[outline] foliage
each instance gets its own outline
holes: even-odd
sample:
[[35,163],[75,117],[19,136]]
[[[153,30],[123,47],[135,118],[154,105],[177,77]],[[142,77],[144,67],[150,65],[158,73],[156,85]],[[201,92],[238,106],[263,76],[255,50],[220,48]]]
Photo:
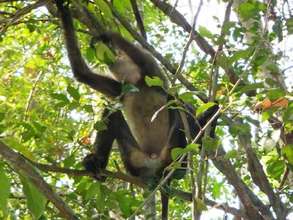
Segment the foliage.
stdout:
[[[173,95],[197,108],[195,115],[199,115],[214,104],[214,100],[204,104],[198,97],[199,91],[208,96],[210,90],[215,90],[215,99],[224,109],[218,123],[216,140],[207,137],[203,139],[203,145],[207,152],[205,158],[201,157],[201,148],[196,144],[189,144],[187,148],[174,148],[171,158],[175,159],[187,153],[193,155],[193,171],[196,176],[203,173],[205,197],[223,203],[229,202],[231,206],[237,202],[234,189],[226,174],[212,163],[222,145],[227,152],[220,158],[225,161],[230,161],[237,174],[251,191],[265,204],[269,204],[269,200],[265,192],[255,186],[259,187],[250,170],[247,146],[251,147],[262,167],[268,181],[275,191],[282,195],[282,201],[286,207],[292,205],[293,199],[292,195],[293,149],[292,140],[293,124],[292,81],[284,80],[292,70],[281,71],[287,66],[291,66],[292,59],[286,59],[286,51],[275,51],[279,43],[292,38],[293,28],[293,18],[290,12],[280,8],[279,1],[273,1],[268,5],[260,1],[252,0],[233,6],[236,19],[232,19],[221,25],[220,18],[214,18],[217,28],[212,29],[203,23],[198,24],[198,32],[212,48],[224,47],[213,59],[195,43],[187,53],[182,74],[198,91],[190,91],[176,79],[167,90]],[[100,113],[106,104],[111,109],[119,108],[116,103],[111,102],[75,80],[72,75],[64,48],[62,35],[56,17],[46,10],[44,6],[20,15],[15,12],[35,3],[28,1],[4,1],[0,5],[0,15],[0,139],[16,151],[33,161],[75,169],[82,169],[81,159],[92,150],[94,131],[106,128]],[[102,219],[118,216],[128,218],[144,200],[143,190],[116,179],[108,178],[105,183],[100,183],[89,177],[70,176],[58,173],[47,173],[38,171],[53,188],[81,219],[97,218]],[[61,219],[53,204],[48,201],[23,174],[16,170],[3,158],[0,164],[0,219]],[[149,42],[172,65],[177,67],[189,33],[173,23],[149,1],[137,1],[143,15],[143,19]],[[76,24],[83,54],[92,67],[104,74],[108,74],[107,64],[112,63],[113,55],[109,49],[99,44],[94,50],[90,45],[92,30],[78,18]],[[88,8],[103,26],[120,33],[130,41],[133,37],[115,16],[104,0],[88,1]],[[191,211],[186,202],[174,196],[170,203],[169,219],[190,219]],[[139,32],[135,25],[136,21],[129,1],[114,0],[114,6],[118,13],[125,18],[135,31]],[[190,178],[187,174],[183,180],[173,180],[172,187],[190,192]],[[119,154],[115,152],[111,157],[109,170],[124,170]],[[201,198],[197,198],[197,208],[208,214],[212,207]],[[158,78],[146,77],[146,83],[150,86],[163,86],[163,82]],[[221,17],[225,12],[226,1],[212,1],[208,4],[222,5]],[[138,91],[134,86],[125,85],[123,93]],[[242,80],[239,84],[232,80],[229,73]],[[201,161],[208,161],[203,170],[199,169]],[[216,83],[216,88],[212,86],[212,78]],[[218,77],[213,78],[214,71],[218,73]],[[281,1],[285,7],[289,1]],[[270,24],[262,25],[263,19]],[[158,202],[157,211],[161,208]]]

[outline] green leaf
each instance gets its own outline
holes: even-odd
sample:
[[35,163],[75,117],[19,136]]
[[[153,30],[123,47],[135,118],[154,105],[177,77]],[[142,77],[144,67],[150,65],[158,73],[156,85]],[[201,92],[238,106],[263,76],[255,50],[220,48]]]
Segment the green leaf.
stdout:
[[36,121],[33,121],[32,123],[37,133],[43,134],[42,133],[48,128],[46,126]]
[[76,161],[75,155],[73,154],[71,155],[65,159],[63,161],[64,167],[67,167],[68,168],[74,165]]
[[97,43],[96,49],[97,53],[96,55],[98,59],[102,61],[108,65],[110,65],[114,63],[115,61],[115,57],[114,55],[108,47],[101,43],[99,43],[98,45]]
[[285,167],[285,162],[281,160],[272,160],[268,161],[267,169],[267,173],[273,178],[277,180],[280,180],[281,175],[284,173]]
[[26,178],[22,176],[21,179],[21,183],[22,181],[24,195],[26,196],[27,204],[28,208],[35,219],[39,219],[43,214],[45,210],[46,203],[47,203],[46,199],[40,191]]
[[292,17],[288,19],[287,19],[285,24],[286,24],[287,29],[288,33],[288,34],[292,34],[293,32],[293,18]]
[[197,153],[199,150],[199,146],[201,145],[197,144],[188,144],[185,148],[185,152],[192,152]]
[[287,145],[282,148],[282,151],[289,163],[289,164],[293,165],[293,145],[291,144],[292,145]]
[[105,121],[101,120],[102,121],[97,121],[94,125],[94,129],[98,131],[106,130],[107,128],[107,123],[106,125]]
[[219,198],[221,194],[221,190],[223,183],[219,183],[215,181],[213,184],[212,193],[212,197],[215,199]]
[[27,123],[25,122],[20,124],[23,126],[24,130],[21,135],[22,137],[22,141],[25,142],[31,139],[36,136],[37,132],[33,126],[29,123]]
[[251,83],[253,84],[249,84],[244,86],[238,86],[240,87],[239,90],[240,93],[245,93],[249,91],[255,90],[260,88],[264,88],[264,84],[262,83]]
[[94,48],[90,47],[89,46],[86,50],[86,54],[85,55],[86,59],[90,62],[92,62],[96,61],[96,52]]
[[69,93],[71,97],[77,101],[79,101],[80,97],[79,90],[78,89],[73,87],[69,85],[67,88],[67,92]]
[[68,102],[69,103],[70,102],[66,95],[65,95],[61,93],[52,93],[51,96],[53,98],[60,101]]
[[254,17],[258,14],[258,10],[257,5],[255,2],[244,2],[240,4],[238,10],[239,14],[242,18],[246,20]]
[[205,136],[202,140],[202,144],[204,148],[208,151],[212,151],[217,149],[219,144],[218,141],[218,139],[209,137],[210,136]]
[[123,83],[122,89],[122,93],[124,94],[132,92],[139,92],[139,90],[135,85],[127,83],[125,83],[124,85]]
[[171,156],[172,160],[175,160],[185,153],[184,149],[182,148],[173,148],[171,151]]
[[7,211],[7,203],[10,193],[10,189],[11,185],[10,180],[6,174],[4,169],[3,166],[0,166],[0,200],[0,208],[5,214]]
[[261,116],[261,120],[262,122],[266,121],[271,117],[271,113],[269,111],[265,111],[263,112],[262,112]]
[[230,132],[234,137],[240,134],[246,135],[250,133],[250,125],[247,123],[240,124],[236,124],[234,123],[229,129]]
[[267,95],[270,100],[276,100],[276,99],[284,97],[286,94],[282,89],[276,88],[274,89],[272,89],[268,91]]
[[209,103],[202,104],[196,111],[196,116],[198,117],[207,110],[211,107],[215,105],[215,103],[211,102],[207,102]]
[[94,112],[93,109],[92,105],[83,105],[82,107],[85,112],[86,110],[86,112],[91,114],[92,113]]
[[249,48],[247,49],[241,50],[237,50],[237,51],[233,53],[232,57],[229,58],[229,62],[232,64],[237,61],[241,59],[245,60],[249,58],[252,54],[253,53],[253,49]]
[[5,113],[1,112],[0,113],[0,122],[4,120],[5,116]]
[[203,26],[199,26],[198,31],[199,32],[201,36],[206,37],[212,39],[213,39],[213,35],[207,28]]
[[192,104],[196,104],[197,102],[196,97],[195,99],[194,93],[190,92],[185,92],[181,94],[180,93],[179,97],[182,101]]
[[237,158],[238,154],[238,151],[234,149],[233,149],[229,151],[225,154],[224,158],[227,160],[235,158]]
[[146,84],[150,87],[153,86],[157,86],[162,87],[164,86],[164,82],[157,76],[152,77],[146,76],[145,79]]
[[94,198],[98,195],[100,194],[100,190],[101,184],[99,182],[95,182],[91,184],[89,188],[88,188],[85,196],[85,200],[89,200]]
[[127,218],[128,217],[132,214],[133,210],[133,206],[135,205],[135,199],[129,196],[129,192],[127,191],[119,191],[115,193],[115,197],[118,202],[119,206],[120,209],[123,215],[123,217]]

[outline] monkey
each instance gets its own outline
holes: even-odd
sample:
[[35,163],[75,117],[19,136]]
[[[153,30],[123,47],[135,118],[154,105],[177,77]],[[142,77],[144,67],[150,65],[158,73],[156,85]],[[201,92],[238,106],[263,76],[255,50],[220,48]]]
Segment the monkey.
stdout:
[[[94,73],[86,63],[81,54],[77,39],[74,31],[73,20],[68,5],[64,4],[63,0],[55,0],[59,13],[63,29],[65,44],[72,71],[75,77],[78,81],[87,85],[109,98],[114,99],[119,99],[122,105],[122,109],[112,112],[106,109],[102,116],[107,118],[107,129],[97,132],[96,139],[94,145],[95,149],[94,153],[87,155],[83,162],[85,169],[92,172],[98,180],[106,180],[101,174],[101,171],[106,168],[114,140],[117,141],[120,153],[124,166],[129,174],[140,179],[146,184],[151,184],[155,180],[160,180],[166,173],[166,167],[172,163],[171,150],[175,147],[186,147],[187,143],[184,127],[179,110],[175,108],[161,108],[175,98],[168,94],[164,88],[157,86],[148,86],[145,81],[145,76],[154,77],[159,77],[165,84],[165,79],[158,64],[149,52],[123,38],[120,34],[112,32],[104,32],[95,39],[108,45],[112,45],[118,51],[118,55],[113,63],[108,65],[115,79]],[[214,105],[200,116],[196,119],[187,114],[187,120],[192,138],[196,136],[200,130],[215,113],[218,109],[218,105]],[[162,200],[162,220],[168,220],[168,197],[165,192],[161,192]],[[134,85],[139,90],[134,92],[122,93],[123,83]],[[176,171],[180,179],[184,176],[185,172],[180,173],[181,169],[177,169],[172,177],[176,178]],[[216,125],[216,120],[211,123],[213,127],[211,135],[214,136],[214,129]],[[186,167],[186,156],[181,164],[182,168]],[[195,112],[189,111],[192,115]],[[156,116],[153,121],[154,113]]]

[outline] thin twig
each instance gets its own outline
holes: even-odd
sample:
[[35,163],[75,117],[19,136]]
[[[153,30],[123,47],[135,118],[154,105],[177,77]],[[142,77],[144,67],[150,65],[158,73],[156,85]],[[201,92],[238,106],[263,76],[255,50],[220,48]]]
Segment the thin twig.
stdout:
[[26,106],[24,114],[24,119],[22,120],[26,121],[28,116],[28,113],[30,109],[34,94],[35,94],[37,86],[41,79],[44,73],[44,71],[40,71],[36,78],[31,90],[28,97]]

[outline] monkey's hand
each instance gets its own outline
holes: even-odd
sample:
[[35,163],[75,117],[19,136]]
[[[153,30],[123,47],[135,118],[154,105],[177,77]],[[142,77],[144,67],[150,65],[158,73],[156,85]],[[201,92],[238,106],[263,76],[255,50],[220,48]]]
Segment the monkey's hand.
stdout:
[[94,174],[94,178],[98,180],[99,181],[104,182],[106,180],[106,176],[102,174],[103,167],[102,169],[101,167],[101,163],[100,163],[98,158],[96,154],[88,154],[84,159],[82,163],[86,170],[92,172]]

